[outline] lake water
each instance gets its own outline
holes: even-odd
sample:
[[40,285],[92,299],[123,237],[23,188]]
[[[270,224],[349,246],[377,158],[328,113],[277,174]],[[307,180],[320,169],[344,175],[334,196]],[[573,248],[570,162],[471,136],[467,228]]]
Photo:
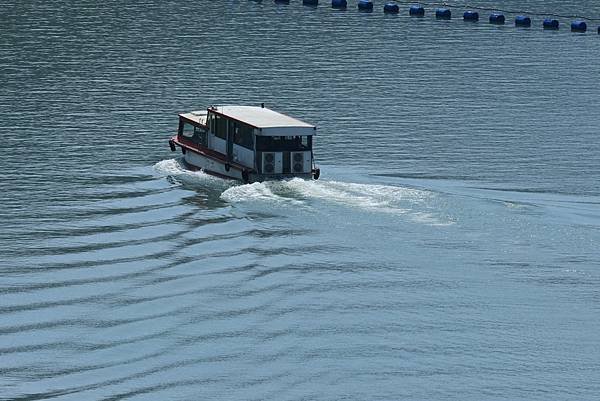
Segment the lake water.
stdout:
[[[0,399],[11,400],[335,400],[593,400],[600,395],[600,50],[599,21],[589,21],[587,34],[569,33],[570,19],[561,18],[561,31],[543,31],[536,15],[531,29],[515,29],[511,13],[505,26],[489,25],[485,10],[479,23],[462,22],[462,8],[453,8],[453,21],[435,21],[428,6],[425,19],[409,19],[403,2],[400,16],[385,16],[378,1],[372,14],[358,13],[352,0],[347,11],[333,11],[325,0],[315,9],[293,0],[287,7],[268,1],[89,1],[0,2],[0,31]],[[239,184],[184,170],[166,142],[176,129],[178,112],[202,109],[210,104],[261,104],[318,125],[315,155],[322,171],[321,180]],[[600,18],[597,1],[511,1],[477,1],[478,6]]]

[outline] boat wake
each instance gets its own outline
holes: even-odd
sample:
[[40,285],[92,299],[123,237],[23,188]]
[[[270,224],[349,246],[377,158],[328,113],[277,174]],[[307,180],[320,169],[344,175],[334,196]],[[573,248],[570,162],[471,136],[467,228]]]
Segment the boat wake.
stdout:
[[154,165],[154,169],[159,175],[168,177],[179,183],[194,187],[199,187],[209,189],[216,189],[224,190],[237,184],[232,180],[225,180],[206,173],[200,170],[190,170],[183,165],[181,159],[168,159],[159,162]]
[[324,202],[370,212],[409,216],[411,220],[432,225],[446,225],[453,224],[452,220],[442,216],[439,206],[438,194],[426,190],[390,185],[355,183],[331,180],[308,181],[298,178],[289,180],[260,182],[249,184],[242,184],[234,181],[224,180],[199,171],[188,171],[176,158],[159,162],[154,166],[157,171],[187,185],[208,187],[221,191],[220,199],[231,204],[267,203],[283,205],[288,204],[300,207],[310,208],[317,202]]

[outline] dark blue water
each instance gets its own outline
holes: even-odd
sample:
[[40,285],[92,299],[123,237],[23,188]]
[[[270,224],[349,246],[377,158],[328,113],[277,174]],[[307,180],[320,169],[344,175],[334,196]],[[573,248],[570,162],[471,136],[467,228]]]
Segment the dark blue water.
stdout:
[[[571,34],[565,17],[558,32],[542,31],[541,16],[534,16],[532,29],[515,29],[510,12],[505,26],[489,25],[484,11],[478,24],[462,22],[462,8],[454,8],[455,20],[438,22],[430,16],[411,20],[403,2],[400,16],[384,16],[378,1],[372,14],[359,13],[353,0],[345,12],[331,10],[325,0],[316,8],[261,1],[222,1],[186,2],[0,2],[0,399],[115,400],[119,399],[330,400],[334,399],[593,400],[600,394],[600,106],[598,21],[588,21],[588,34]],[[319,126],[315,155],[323,172],[321,180],[239,184],[184,170],[166,142],[176,128],[178,112],[202,109],[211,103],[254,104],[262,103]],[[600,18],[598,2],[479,2],[478,6]]]

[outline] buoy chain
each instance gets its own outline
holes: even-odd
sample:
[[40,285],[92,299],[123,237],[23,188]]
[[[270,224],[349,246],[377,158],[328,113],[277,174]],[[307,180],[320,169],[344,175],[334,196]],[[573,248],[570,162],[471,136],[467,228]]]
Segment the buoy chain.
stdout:
[[[479,6],[467,3],[431,2],[420,2],[413,0],[391,0],[384,4],[384,13],[389,14],[399,14],[399,8],[398,3],[406,3],[410,5],[409,14],[412,16],[423,17],[425,13],[424,5],[430,7],[438,7],[435,11],[436,19],[440,19],[451,20],[451,10],[448,8],[458,8],[476,10],[488,11],[492,12],[489,18],[490,23],[504,25],[505,21],[505,16],[501,13],[516,14],[515,21],[515,26],[526,27],[531,27],[531,19],[526,15],[544,16],[543,25],[544,29],[559,30],[559,21],[547,17],[552,17],[568,19],[576,19],[571,24],[571,31],[576,32],[585,33],[587,29],[587,25],[584,21],[600,21],[600,18],[594,17],[588,17],[577,15],[569,15],[531,11],[511,10]],[[358,0],[358,7],[359,11],[373,12],[373,0]],[[335,9],[340,9],[345,10],[348,4],[348,0],[331,0],[331,7]],[[478,21],[479,17],[478,13],[473,11],[466,11],[463,16],[464,21]],[[305,5],[317,6],[320,0],[302,0]],[[290,0],[273,0],[277,3],[282,3],[289,4]],[[600,36],[600,27],[598,27],[598,33]]]
[[[517,10],[508,10],[497,8],[492,8],[473,5],[466,3],[460,4],[444,2],[419,2],[419,4],[424,5],[431,7],[439,6],[457,8],[462,8],[475,9],[485,11],[495,11],[507,13],[512,14],[528,14],[538,16],[542,16],[562,18],[569,19],[581,19],[589,21],[600,21],[600,18],[587,17],[583,16],[575,15],[565,15],[559,14],[538,12]],[[414,4],[414,1],[405,1],[403,2],[409,4]],[[404,1],[399,0],[396,0],[396,2],[401,3]]]

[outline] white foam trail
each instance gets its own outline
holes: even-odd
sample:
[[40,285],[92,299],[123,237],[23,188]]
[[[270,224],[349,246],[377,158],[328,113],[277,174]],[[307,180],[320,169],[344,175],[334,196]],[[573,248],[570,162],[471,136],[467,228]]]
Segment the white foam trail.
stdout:
[[380,213],[403,215],[415,222],[430,225],[446,225],[454,223],[446,219],[438,218],[431,202],[435,197],[434,193],[428,191],[397,186],[354,183],[321,180],[313,181],[296,178],[289,180],[261,182],[243,185],[233,180],[226,180],[212,176],[201,171],[192,171],[184,167],[178,159],[167,159],[154,164],[154,168],[159,174],[172,177],[177,180],[187,184],[194,184],[223,190],[220,197],[224,201],[232,203],[253,202],[267,202],[278,204],[306,205],[309,200],[318,200]]
[[306,197],[315,198],[370,210],[387,213],[403,214],[409,212],[414,209],[416,205],[421,205],[434,196],[430,192],[414,189],[394,186],[367,184],[352,183],[333,181],[306,181],[297,179],[287,182],[288,185]]
[[221,197],[224,201],[233,202],[257,201],[284,202],[302,204],[311,199],[316,199],[379,213],[386,213],[400,215],[406,215],[412,220],[421,224],[436,225],[442,225],[453,224],[449,221],[443,221],[435,217],[435,211],[431,209],[431,200],[436,197],[433,193],[423,190],[394,186],[352,183],[333,181],[310,181],[296,178],[288,181],[271,181],[231,187],[224,191]]
[[273,188],[278,186],[276,182],[256,182],[256,183],[234,186],[227,189],[221,194],[221,199],[222,199],[228,202],[238,202],[258,200],[261,201],[267,201],[281,203],[285,203],[285,202],[297,204],[304,204],[301,200],[284,196],[273,192]]
[[169,176],[183,183],[190,184],[194,184],[219,188],[228,188],[236,183],[235,181],[222,179],[205,173],[200,170],[194,171],[188,169],[177,159],[167,159],[156,163],[153,167],[156,172],[163,176]]

